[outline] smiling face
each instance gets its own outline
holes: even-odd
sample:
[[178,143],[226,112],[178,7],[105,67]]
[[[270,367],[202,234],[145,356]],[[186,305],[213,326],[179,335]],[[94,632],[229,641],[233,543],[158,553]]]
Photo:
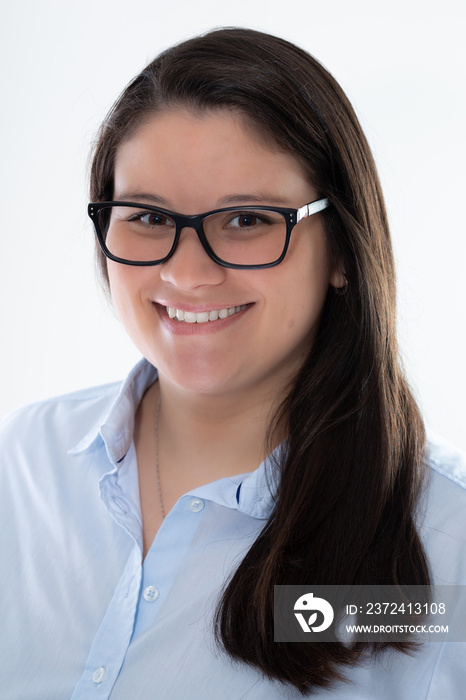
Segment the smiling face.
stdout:
[[[127,332],[140,352],[158,368],[160,379],[188,392],[222,395],[253,391],[273,395],[285,387],[304,361],[315,336],[329,284],[342,285],[341,275],[332,268],[321,217],[317,214],[300,222],[293,230],[289,249],[283,262],[276,267],[259,270],[238,270],[221,267],[209,258],[194,230],[183,229],[176,253],[166,262],[154,267],[134,267],[108,261],[108,271],[113,304]],[[198,113],[181,110],[158,113],[141,126],[132,137],[120,146],[116,157],[114,199],[152,204],[180,214],[192,215],[231,205],[261,205],[297,208],[318,198],[318,194],[305,176],[297,160],[292,155],[269,149],[239,116],[219,111]]]

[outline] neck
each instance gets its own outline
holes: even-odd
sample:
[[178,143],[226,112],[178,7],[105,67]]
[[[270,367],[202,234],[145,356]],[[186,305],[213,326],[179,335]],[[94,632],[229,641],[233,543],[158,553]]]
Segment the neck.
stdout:
[[[160,447],[170,459],[171,465],[176,465],[181,478],[184,469],[188,473],[196,473],[203,483],[255,469],[265,457],[267,451],[265,446],[268,428],[275,406],[275,399],[253,392],[248,396],[244,394],[227,396],[195,395],[182,392],[160,378],[160,398],[161,402],[159,419]],[[274,446],[280,441],[281,436],[277,436]]]
[[[149,388],[141,401],[136,417],[134,437],[137,457],[143,530],[144,557],[163,519],[180,497],[195,488],[219,479],[255,470],[267,455],[265,446],[269,422],[276,404],[265,395],[218,397],[185,394],[159,376],[159,380]],[[274,447],[286,436],[277,434],[269,449]],[[156,436],[157,408],[159,404],[158,428]]]

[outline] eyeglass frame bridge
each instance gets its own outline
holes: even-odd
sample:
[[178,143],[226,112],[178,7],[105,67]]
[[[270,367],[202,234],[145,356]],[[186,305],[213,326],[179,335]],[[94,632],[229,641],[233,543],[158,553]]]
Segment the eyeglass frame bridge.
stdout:
[[[100,248],[106,257],[118,263],[135,266],[154,266],[167,262],[176,250],[183,228],[190,228],[194,229],[207,255],[216,263],[223,267],[234,269],[264,269],[274,267],[280,264],[284,259],[288,249],[292,230],[301,220],[330,207],[330,202],[326,197],[308,203],[297,209],[266,206],[236,206],[217,209],[199,215],[181,215],[149,204],[123,201],[92,202],[88,204],[88,215],[93,222]],[[203,230],[203,221],[212,215],[230,211],[268,211],[283,214],[286,225],[286,236],[284,248],[279,258],[272,262],[254,265],[247,265],[227,262],[218,257],[212,249]],[[173,220],[175,224],[175,234],[170,251],[164,258],[154,261],[130,261],[113,255],[106,245],[104,236],[98,223],[98,211],[112,206],[125,206],[133,208],[141,208],[164,214]]]

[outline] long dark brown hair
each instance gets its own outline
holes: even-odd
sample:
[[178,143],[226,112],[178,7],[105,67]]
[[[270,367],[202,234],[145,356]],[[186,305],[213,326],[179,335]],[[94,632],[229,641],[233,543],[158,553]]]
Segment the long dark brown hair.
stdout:
[[[309,54],[284,40],[245,28],[221,29],[187,41],[162,53],[130,83],[113,107],[99,132],[91,174],[91,199],[112,200],[115,155],[118,148],[147,119],[161,109],[182,107],[197,110],[229,109],[245,118],[266,140],[297,158],[318,192],[332,203],[323,214],[330,250],[348,279],[347,294],[339,295],[329,288],[317,337],[270,430],[284,422],[288,427],[288,451],[279,467],[281,475],[274,512],[226,586],[216,613],[216,638],[229,655],[261,669],[266,676],[290,683],[304,693],[344,677],[343,665],[354,664],[361,656],[380,651],[377,644],[345,646],[339,643],[277,643],[273,641],[273,593],[275,584],[430,584],[427,560],[415,526],[415,509],[422,482],[425,439],[423,423],[400,366],[395,329],[395,271],[385,207],[373,158],[356,116],[343,91],[330,74]],[[390,645],[405,652],[410,646],[398,643]],[[106,262],[100,253],[101,269],[106,276]]]

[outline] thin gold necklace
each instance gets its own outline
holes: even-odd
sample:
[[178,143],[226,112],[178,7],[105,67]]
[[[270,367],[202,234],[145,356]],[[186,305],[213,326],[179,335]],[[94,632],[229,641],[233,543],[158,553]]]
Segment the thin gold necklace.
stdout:
[[160,403],[161,405],[160,393],[159,396],[156,410],[155,425],[155,448],[156,452],[155,456],[156,468],[156,474],[160,507],[163,520],[165,517],[165,513],[163,503],[161,485],[160,481],[159,460],[159,446],[158,435],[159,421]]

